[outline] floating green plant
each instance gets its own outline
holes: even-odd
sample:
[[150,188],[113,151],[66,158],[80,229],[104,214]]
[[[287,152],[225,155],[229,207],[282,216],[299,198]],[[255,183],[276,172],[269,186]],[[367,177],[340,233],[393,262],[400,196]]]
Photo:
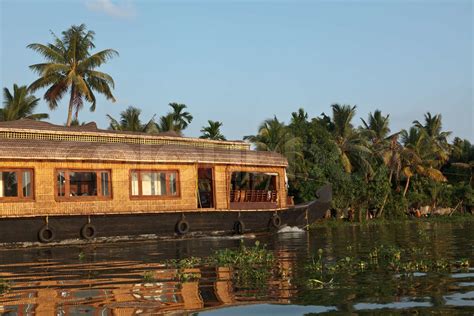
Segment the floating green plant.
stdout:
[[145,271],[143,274],[143,281],[149,283],[154,282],[156,281],[155,276],[153,271]]
[[338,259],[325,257],[322,249],[319,249],[315,256],[308,261],[305,266],[306,276],[305,285],[310,288],[317,289],[335,285],[332,281],[343,281],[347,275],[353,275],[367,271],[389,271],[404,274],[412,274],[416,272],[449,272],[455,270],[470,268],[470,263],[468,259],[463,259],[457,260],[445,258],[431,258],[428,250],[424,247],[419,247],[401,248],[394,246],[379,245],[371,249],[366,256],[357,257],[351,256],[346,256]]
[[256,241],[254,247],[246,247],[242,241],[240,246],[237,250],[229,249],[225,249],[216,251],[211,257],[215,264],[219,266],[227,266],[231,267],[235,266],[254,265],[252,266],[264,265],[268,265],[273,263],[275,259],[272,252],[266,249],[265,245],[260,245],[260,241]]
[[0,294],[3,294],[9,291],[10,287],[10,286],[9,282],[3,279],[0,279]]
[[258,288],[264,286],[266,282],[272,274],[273,267],[275,263],[274,254],[257,240],[253,246],[246,246],[242,241],[238,249],[224,249],[215,251],[211,256],[204,258],[192,257],[181,259],[166,260],[165,267],[177,270],[176,277],[179,281],[184,282],[192,281],[200,278],[200,273],[191,270],[201,267],[225,267],[229,268],[235,281],[237,286],[245,288]]
[[166,267],[170,268],[179,269],[188,269],[197,267],[203,264],[203,259],[198,257],[188,257],[190,258],[178,259],[171,259],[166,261],[165,263]]

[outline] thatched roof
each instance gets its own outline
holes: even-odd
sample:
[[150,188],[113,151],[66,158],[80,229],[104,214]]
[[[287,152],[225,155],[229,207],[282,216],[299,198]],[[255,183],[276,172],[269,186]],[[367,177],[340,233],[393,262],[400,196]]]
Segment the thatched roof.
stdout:
[[250,150],[249,145],[243,142],[221,141],[214,141],[191,138],[161,135],[152,135],[140,133],[116,132],[100,130],[93,124],[88,124],[84,126],[68,128],[47,123],[27,120],[22,120],[11,122],[0,122],[0,159],[31,160],[84,161],[112,161],[146,163],[203,163],[234,164],[264,166],[287,166],[287,160],[277,153],[269,152],[259,152]]

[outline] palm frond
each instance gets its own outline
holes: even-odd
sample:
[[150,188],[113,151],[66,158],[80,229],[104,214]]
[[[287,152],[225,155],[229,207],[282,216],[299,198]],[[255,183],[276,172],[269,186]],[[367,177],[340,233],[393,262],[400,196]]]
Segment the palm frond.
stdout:
[[115,50],[111,49],[108,49],[101,51],[94,54],[84,60],[79,62],[78,67],[78,71],[82,72],[86,72],[87,70],[91,70],[99,67],[103,64],[107,62],[109,60],[114,57],[119,56],[119,53]]
[[109,129],[119,131],[121,130],[121,126],[119,122],[114,118],[111,115],[107,114],[106,116],[109,120],[110,122]]
[[59,100],[61,99],[68,90],[68,86],[67,81],[64,80],[52,85],[51,86],[46,92],[45,91],[44,98],[48,103],[49,108],[53,110],[53,109],[57,108]]
[[43,56],[46,60],[57,63],[62,63],[60,62],[64,61],[64,57],[63,52],[59,48],[55,47],[52,45],[45,45],[37,43],[35,43],[27,45],[27,48],[31,49],[37,52]]

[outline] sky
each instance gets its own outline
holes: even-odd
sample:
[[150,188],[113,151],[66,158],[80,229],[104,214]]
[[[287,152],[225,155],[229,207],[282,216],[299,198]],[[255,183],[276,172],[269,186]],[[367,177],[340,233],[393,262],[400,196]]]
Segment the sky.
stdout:
[[[202,1],[62,0],[0,0],[0,86],[12,88],[13,84],[28,85],[38,77],[27,66],[44,61],[39,55],[25,47],[31,43],[46,43],[52,41],[51,31],[58,35],[72,25],[84,23],[95,32],[96,51],[112,47],[121,54],[99,69],[112,75],[115,81],[115,104],[99,97],[96,111],[92,114],[86,106],[79,116],[79,121],[96,121],[101,128],[108,128],[106,113],[118,118],[121,111],[132,105],[142,109],[142,119],[147,122],[155,113],[158,117],[169,112],[168,102],[185,103],[195,118],[184,135],[199,136],[201,128],[211,119],[223,122],[222,132],[229,139],[238,139],[257,132],[258,125],[264,120],[275,116],[288,123],[292,113],[302,106],[312,117],[331,112],[331,103],[357,105],[356,126],[376,109],[389,113],[393,132],[410,127],[413,120],[423,120],[424,113],[442,114],[444,127],[456,136],[474,141],[473,57],[474,5],[470,0],[432,1],[331,1],[267,0]],[[64,97],[57,110],[49,114],[53,123],[62,124],[66,121],[68,97]],[[49,112],[46,103],[42,100],[37,112]],[[35,94],[41,98],[45,91],[41,90]]]

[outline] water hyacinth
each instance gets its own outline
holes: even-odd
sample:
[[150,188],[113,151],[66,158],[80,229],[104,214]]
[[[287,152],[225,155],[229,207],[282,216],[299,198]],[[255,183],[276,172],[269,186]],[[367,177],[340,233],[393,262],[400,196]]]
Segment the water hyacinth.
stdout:
[[10,288],[10,284],[5,280],[4,279],[0,279],[0,294],[2,294],[8,292]]
[[384,271],[393,273],[412,274],[419,272],[427,273],[432,272],[450,272],[458,270],[466,270],[470,267],[470,263],[468,259],[463,259],[457,260],[445,258],[430,258],[429,253],[425,247],[410,247],[406,249],[397,247],[393,245],[388,246],[384,245],[373,247],[365,256],[347,256],[337,259],[332,259],[323,256],[323,250],[319,249],[316,255],[307,262],[304,267],[308,277],[304,282],[308,288],[315,289],[334,287],[337,281],[343,282],[346,275],[355,275],[366,272]]
[[[272,251],[268,250],[265,245],[261,245],[257,240],[252,248],[247,246],[242,242],[238,249],[226,249],[218,250],[208,257],[191,257],[180,259],[175,259],[167,260],[164,264],[167,269],[172,269],[176,270],[175,277],[179,282],[188,282],[198,280],[201,276],[198,269],[206,267],[218,268],[223,267],[229,268],[236,283],[239,287],[248,288],[256,288],[264,286],[267,281],[272,274],[272,271],[276,261]],[[152,282],[156,281],[154,274],[150,271],[146,271],[143,275],[144,282]]]

